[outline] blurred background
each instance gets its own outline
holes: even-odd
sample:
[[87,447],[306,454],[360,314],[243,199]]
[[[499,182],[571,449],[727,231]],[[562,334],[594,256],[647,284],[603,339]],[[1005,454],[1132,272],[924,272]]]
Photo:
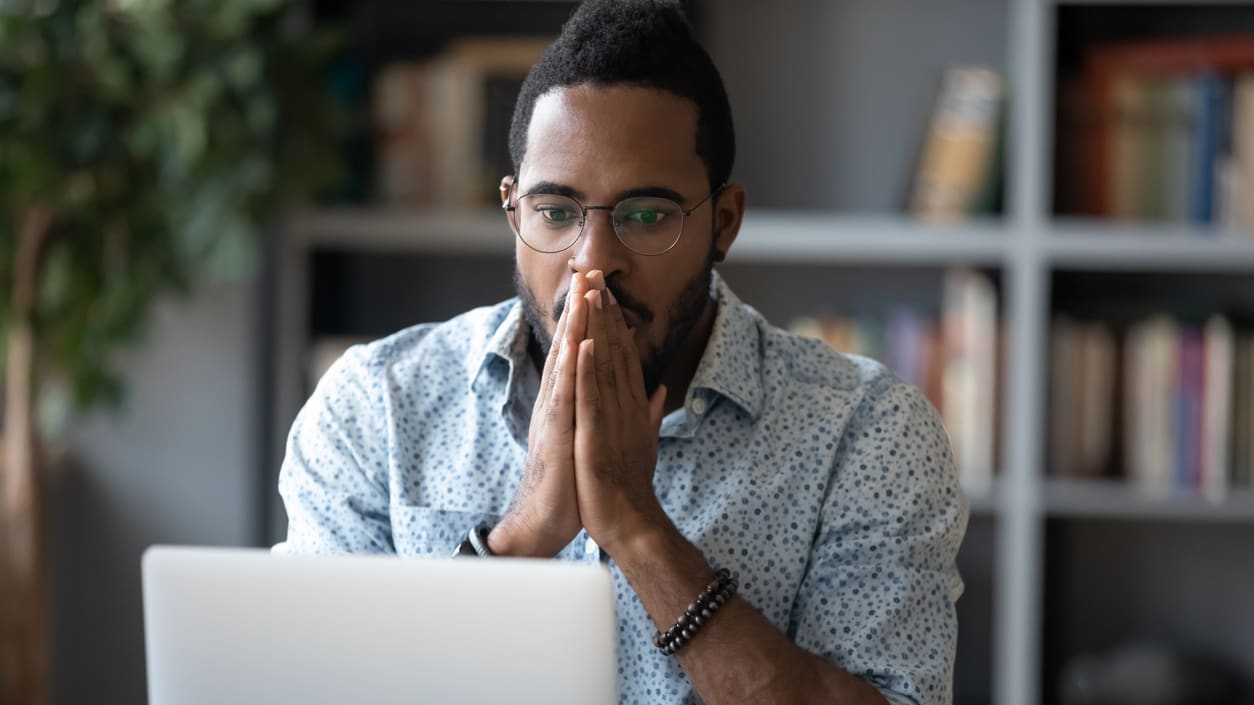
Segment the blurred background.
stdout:
[[[973,511],[962,564],[956,704],[1249,703],[1254,673],[1254,3],[1031,0],[686,0],[685,7],[728,85],[739,142],[734,178],[747,186],[750,212],[722,273],[739,295],[778,324],[883,361],[923,389],[944,415]],[[0,613],[15,624],[45,597],[51,633],[51,703],[141,703],[146,699],[138,559],[152,543],[267,546],[283,538],[287,522],[275,488],[287,428],[320,374],[349,345],[511,296],[512,235],[495,202],[498,179],[510,170],[506,133],[520,81],[577,3],[521,0],[144,0],[97,2],[0,0],[0,356],[8,366],[1,474],[10,565],[27,519],[44,528],[46,583],[0,582]],[[13,448],[39,448],[35,464]]]

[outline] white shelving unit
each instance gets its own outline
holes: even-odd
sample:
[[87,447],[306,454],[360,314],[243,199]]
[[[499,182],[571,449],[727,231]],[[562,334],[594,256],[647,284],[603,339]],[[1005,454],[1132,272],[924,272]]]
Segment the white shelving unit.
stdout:
[[[931,28],[942,38],[885,68],[880,84],[914,86],[916,115],[886,117],[888,134],[852,122],[837,125],[837,139],[814,138],[828,147],[859,142],[916,140],[923,129],[935,73],[914,76],[949,64],[989,60],[1007,73],[1012,89],[1006,148],[1005,210],[1000,218],[953,227],[928,227],[885,209],[878,197],[865,197],[856,178],[842,172],[826,195],[812,183],[838,169],[805,156],[804,144],[783,153],[803,155],[795,176],[774,163],[783,182],[806,185],[793,205],[785,187],[772,182],[766,205],[758,206],[751,183],[749,213],[727,264],[739,268],[833,267],[833,271],[942,269],[964,265],[990,270],[999,278],[1005,332],[1000,474],[992,492],[970,498],[975,516],[992,531],[988,633],[963,636],[991,641],[981,646],[990,659],[986,695],[971,700],[1002,705],[1038,705],[1042,701],[1044,670],[1047,523],[1054,520],[1177,522],[1254,528],[1254,495],[1238,492],[1219,504],[1188,497],[1150,498],[1119,484],[1060,480],[1046,473],[1045,451],[1051,282],[1058,272],[1139,272],[1191,276],[1217,272],[1254,274],[1254,234],[1200,232],[1186,227],[1124,225],[1054,218],[1051,207],[1055,16],[1060,5],[1098,3],[1039,0],[956,0],[924,10],[915,0],[834,0],[817,8],[801,0],[770,3],[726,0],[698,5],[708,45],[728,82],[744,148],[736,176],[768,168],[772,144],[757,144],[747,132],[789,112],[754,94],[780,91],[752,72],[754,62],[778,63],[785,71],[816,56],[831,57],[834,49],[823,44],[824,22],[866,22],[882,29],[913,20],[917,12],[943,19]],[[304,397],[303,358],[310,337],[311,252],[325,250],[362,254],[486,260],[508,272],[515,244],[500,211],[450,212],[335,209],[298,214],[287,222],[279,262],[275,431],[285,432]],[[824,102],[839,104],[847,87],[856,103],[878,88],[857,76],[857,51],[833,74],[834,96],[818,92]],[[900,161],[896,166],[877,164],[868,179],[877,183],[902,182],[911,166]],[[951,11],[963,23],[978,25],[993,16],[1005,35],[990,40],[981,29],[943,24]],[[741,39],[756,30],[763,33],[761,48],[739,57]],[[827,75],[814,70],[790,90],[808,92]],[[853,175],[874,151],[850,156]],[[1254,646],[1238,656],[1254,673]],[[872,59],[881,57],[879,48],[862,48]],[[787,39],[777,60],[770,48]],[[1187,0],[1162,1],[1155,5],[1188,5]],[[1208,3],[1252,7],[1250,1]],[[1148,3],[1104,1],[1104,5]],[[283,454],[276,438],[275,458]]]

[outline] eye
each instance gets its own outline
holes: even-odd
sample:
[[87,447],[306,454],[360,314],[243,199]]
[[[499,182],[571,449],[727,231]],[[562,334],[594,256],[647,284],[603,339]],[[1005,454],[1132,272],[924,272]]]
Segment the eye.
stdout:
[[561,225],[568,224],[577,219],[577,214],[568,208],[557,205],[547,204],[541,204],[534,209],[548,223],[554,225]]
[[656,208],[638,208],[632,210],[627,213],[624,219],[628,224],[637,225],[654,226],[660,224],[666,217],[666,213],[660,209]]

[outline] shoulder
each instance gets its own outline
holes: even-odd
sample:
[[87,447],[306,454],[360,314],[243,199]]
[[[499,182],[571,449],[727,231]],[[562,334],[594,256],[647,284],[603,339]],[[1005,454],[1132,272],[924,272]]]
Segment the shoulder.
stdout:
[[492,305],[476,308],[442,322],[417,324],[380,339],[352,346],[332,366],[324,378],[344,383],[348,377],[374,384],[387,382],[393,384],[422,378],[429,374],[447,375],[456,370],[466,370],[468,364],[476,364],[488,350],[489,343],[514,309],[517,300],[512,299]]
[[878,393],[897,384],[905,384],[882,363],[866,357],[839,352],[821,340],[793,333],[772,325],[755,312],[755,316],[762,343],[763,358],[767,375],[776,374],[796,384],[846,392]]
[[836,351],[823,341],[789,332],[767,323],[760,315],[755,315],[761,339],[764,384],[770,396],[790,395],[807,400],[807,404],[839,411],[846,422],[845,433],[867,423],[891,417],[906,423],[924,423],[941,428],[937,411],[918,388],[904,381],[883,364],[870,358]]

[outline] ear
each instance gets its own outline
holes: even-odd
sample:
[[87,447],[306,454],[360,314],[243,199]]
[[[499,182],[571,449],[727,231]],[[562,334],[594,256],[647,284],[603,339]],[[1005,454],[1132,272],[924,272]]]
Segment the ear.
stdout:
[[745,209],[746,195],[743,185],[736,183],[731,183],[724,187],[721,193],[716,197],[714,205],[715,243],[716,261],[723,261],[727,255],[738,234],[742,222]]
[[500,200],[502,207],[508,205],[510,199],[510,195],[515,182],[514,175],[507,175],[501,179],[499,188]]

